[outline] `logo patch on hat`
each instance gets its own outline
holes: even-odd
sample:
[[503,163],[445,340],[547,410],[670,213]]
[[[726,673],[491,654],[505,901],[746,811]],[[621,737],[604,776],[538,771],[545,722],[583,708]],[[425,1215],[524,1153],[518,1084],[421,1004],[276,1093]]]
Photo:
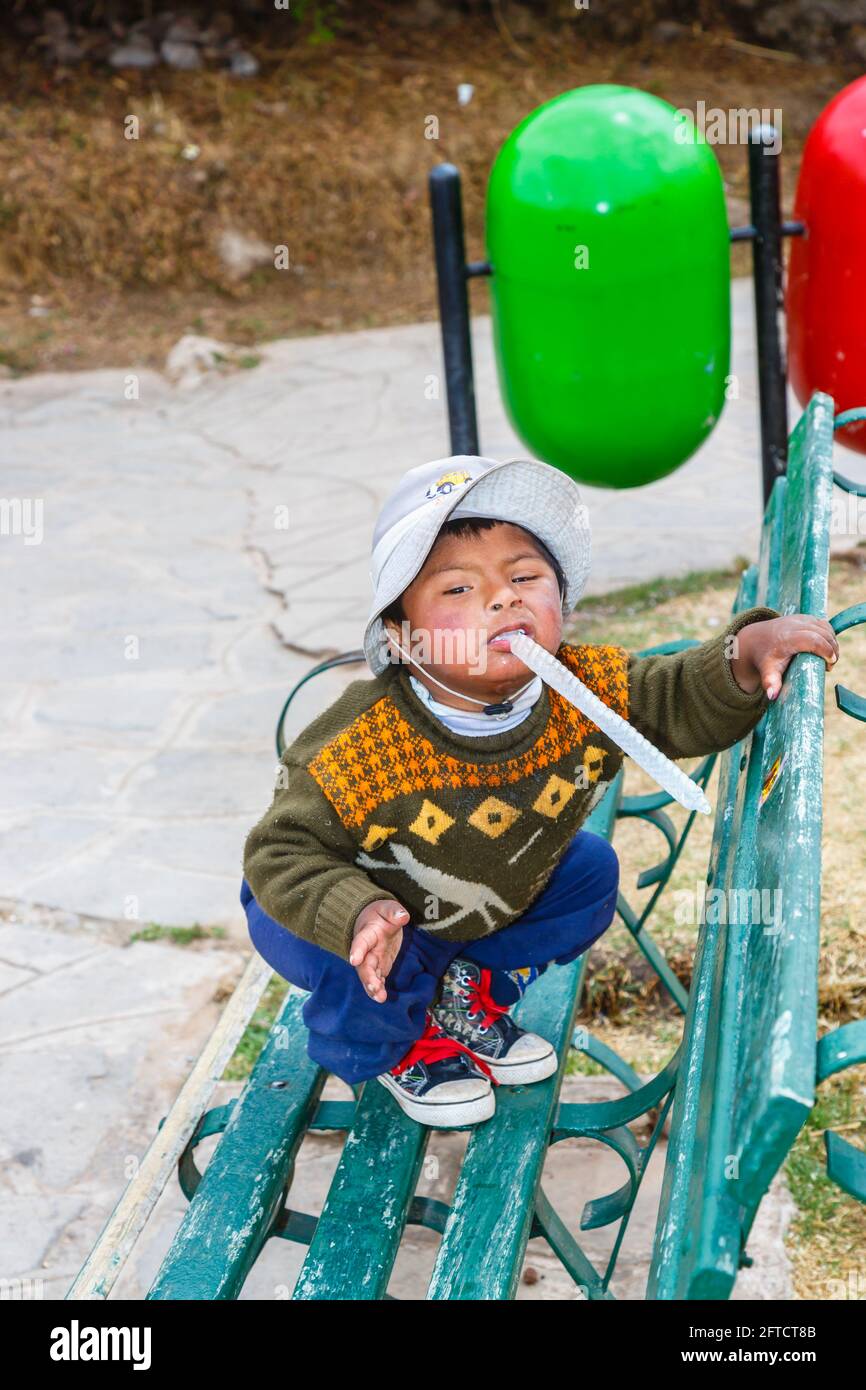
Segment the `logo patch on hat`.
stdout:
[[429,499],[450,494],[455,488],[472,479],[472,475],[467,472],[450,471],[441,475],[432,486],[427,489],[425,496]]

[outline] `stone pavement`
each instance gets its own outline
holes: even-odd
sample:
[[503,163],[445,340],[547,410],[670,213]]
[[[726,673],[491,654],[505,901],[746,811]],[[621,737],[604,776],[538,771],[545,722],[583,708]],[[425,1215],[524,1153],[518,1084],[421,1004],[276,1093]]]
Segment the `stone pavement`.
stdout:
[[[0,677],[4,779],[0,793],[0,1051],[16,1118],[3,1141],[2,1206],[13,1234],[3,1274],[49,1274],[47,1296],[62,1297],[126,1181],[120,1161],[144,1149],[218,1016],[225,978],[238,979],[248,943],[238,898],[244,835],[270,803],[274,764],[273,727],[285,694],[317,658],[360,647],[368,606],[368,547],[376,512],[404,469],[448,452],[444,400],[427,400],[428,378],[442,373],[437,324],[280,341],[260,349],[261,365],[179,389],[155,371],[114,370],[40,375],[0,384],[0,428],[5,498],[36,499],[43,506],[40,544],[21,534],[0,535],[3,668]],[[615,494],[585,488],[593,532],[592,593],[756,555],[760,496],[750,285],[734,283],[734,370],[741,389],[703,449],[674,475],[648,487]],[[488,318],[475,318],[473,332],[482,451],[500,458],[523,454],[499,403]],[[290,737],[366,667],[349,665],[305,685],[286,728]],[[222,926],[228,936],[183,949],[160,943],[126,943],[147,924]]]

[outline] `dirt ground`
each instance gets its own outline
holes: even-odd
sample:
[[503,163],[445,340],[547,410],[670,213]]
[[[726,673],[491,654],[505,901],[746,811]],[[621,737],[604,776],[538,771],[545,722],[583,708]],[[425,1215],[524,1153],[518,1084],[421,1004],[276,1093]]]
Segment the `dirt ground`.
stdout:
[[[803,141],[818,113],[839,89],[861,73],[851,63],[828,65],[773,52],[758,53],[717,32],[624,47],[587,41],[579,23],[512,44],[498,32],[469,19],[444,33],[376,24],[366,38],[256,51],[262,72],[243,82],[219,72],[114,72],[104,67],[49,70],[8,47],[0,55],[0,361],[10,373],[121,365],[161,367],[172,344],[189,331],[247,346],[280,337],[434,319],[437,313],[427,190],[428,169],[440,161],[452,161],[462,170],[468,259],[484,257],[484,197],[490,166],[503,139],[530,110],[563,91],[589,83],[617,83],[649,90],[679,107],[749,107],[781,112],[784,210],[791,213]],[[748,221],[747,159],[742,145],[714,145],[724,174],[731,225]],[[235,279],[218,247],[227,230],[271,248],[270,261]],[[471,290],[473,312],[488,312],[487,284],[476,280]],[[749,272],[750,248],[732,246],[733,274]],[[273,246],[288,246],[289,270],[273,269]],[[439,118],[439,139],[424,138],[429,115]],[[468,105],[457,102],[458,83],[475,87]],[[138,139],[125,138],[130,115],[138,121]]]

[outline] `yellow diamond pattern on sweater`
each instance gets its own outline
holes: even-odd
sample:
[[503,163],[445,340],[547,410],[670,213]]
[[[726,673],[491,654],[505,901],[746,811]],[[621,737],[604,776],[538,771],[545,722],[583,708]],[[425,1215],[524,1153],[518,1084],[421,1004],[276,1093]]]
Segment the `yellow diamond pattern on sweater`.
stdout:
[[605,755],[605,749],[590,745],[584,750],[583,765],[590,783],[595,784],[601,774]]
[[396,833],[398,826],[386,826],[371,824],[364,840],[361,845],[362,849],[368,852],[372,851],[379,847],[390,835]]
[[554,774],[548,780],[541,793],[533,804],[533,809],[541,814],[554,819],[559,815],[575,792],[575,785]]
[[447,829],[455,823],[454,818],[426,798],[417,817],[409,826],[409,830],[418,835],[430,843],[435,845]]
[[[548,688],[550,714],[546,727],[534,745],[523,754],[485,765],[439,752],[422,732],[408,723],[389,695],[379,700],[319,750],[306,767],[349,830],[359,828],[386,803],[411,793],[468,788],[496,788],[521,782],[538,771],[558,765],[566,755],[579,749],[598,727],[555,690]],[[628,718],[627,650],[616,646],[562,644],[556,654],[582,681],[623,718]],[[437,818],[446,816],[431,801],[410,828],[434,844],[447,827]],[[559,799],[549,784],[539,800],[548,808],[543,814],[556,816]],[[573,794],[574,786],[563,783]]]
[[468,818],[469,824],[492,838],[497,838],[508,829],[517,820],[521,813],[518,809],[491,795],[483,801]]

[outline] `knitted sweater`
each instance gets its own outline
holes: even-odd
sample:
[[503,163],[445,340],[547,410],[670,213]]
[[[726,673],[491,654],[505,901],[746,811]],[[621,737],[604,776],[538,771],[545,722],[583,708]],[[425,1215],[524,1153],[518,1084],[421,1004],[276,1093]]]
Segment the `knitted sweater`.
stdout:
[[[402,661],[373,679],[356,680],[298,735],[282,757],[271,807],[246,837],[243,873],[263,910],[293,933],[348,960],[356,917],[370,901],[392,897],[408,908],[411,923],[448,940],[467,943],[515,922],[539,896],[563,853],[618,771],[624,756],[619,747],[573,705],[546,684],[528,716],[517,727],[486,737],[463,736],[446,728],[414,693]],[[556,655],[602,699],[672,759],[703,755],[733,746],[756,726],[769,703],[762,687],[748,695],[736,684],[725,651],[726,639],[748,623],[780,616],[773,608],[757,607],[740,612],[718,636],[680,653],[639,657],[618,646],[561,644]]]

